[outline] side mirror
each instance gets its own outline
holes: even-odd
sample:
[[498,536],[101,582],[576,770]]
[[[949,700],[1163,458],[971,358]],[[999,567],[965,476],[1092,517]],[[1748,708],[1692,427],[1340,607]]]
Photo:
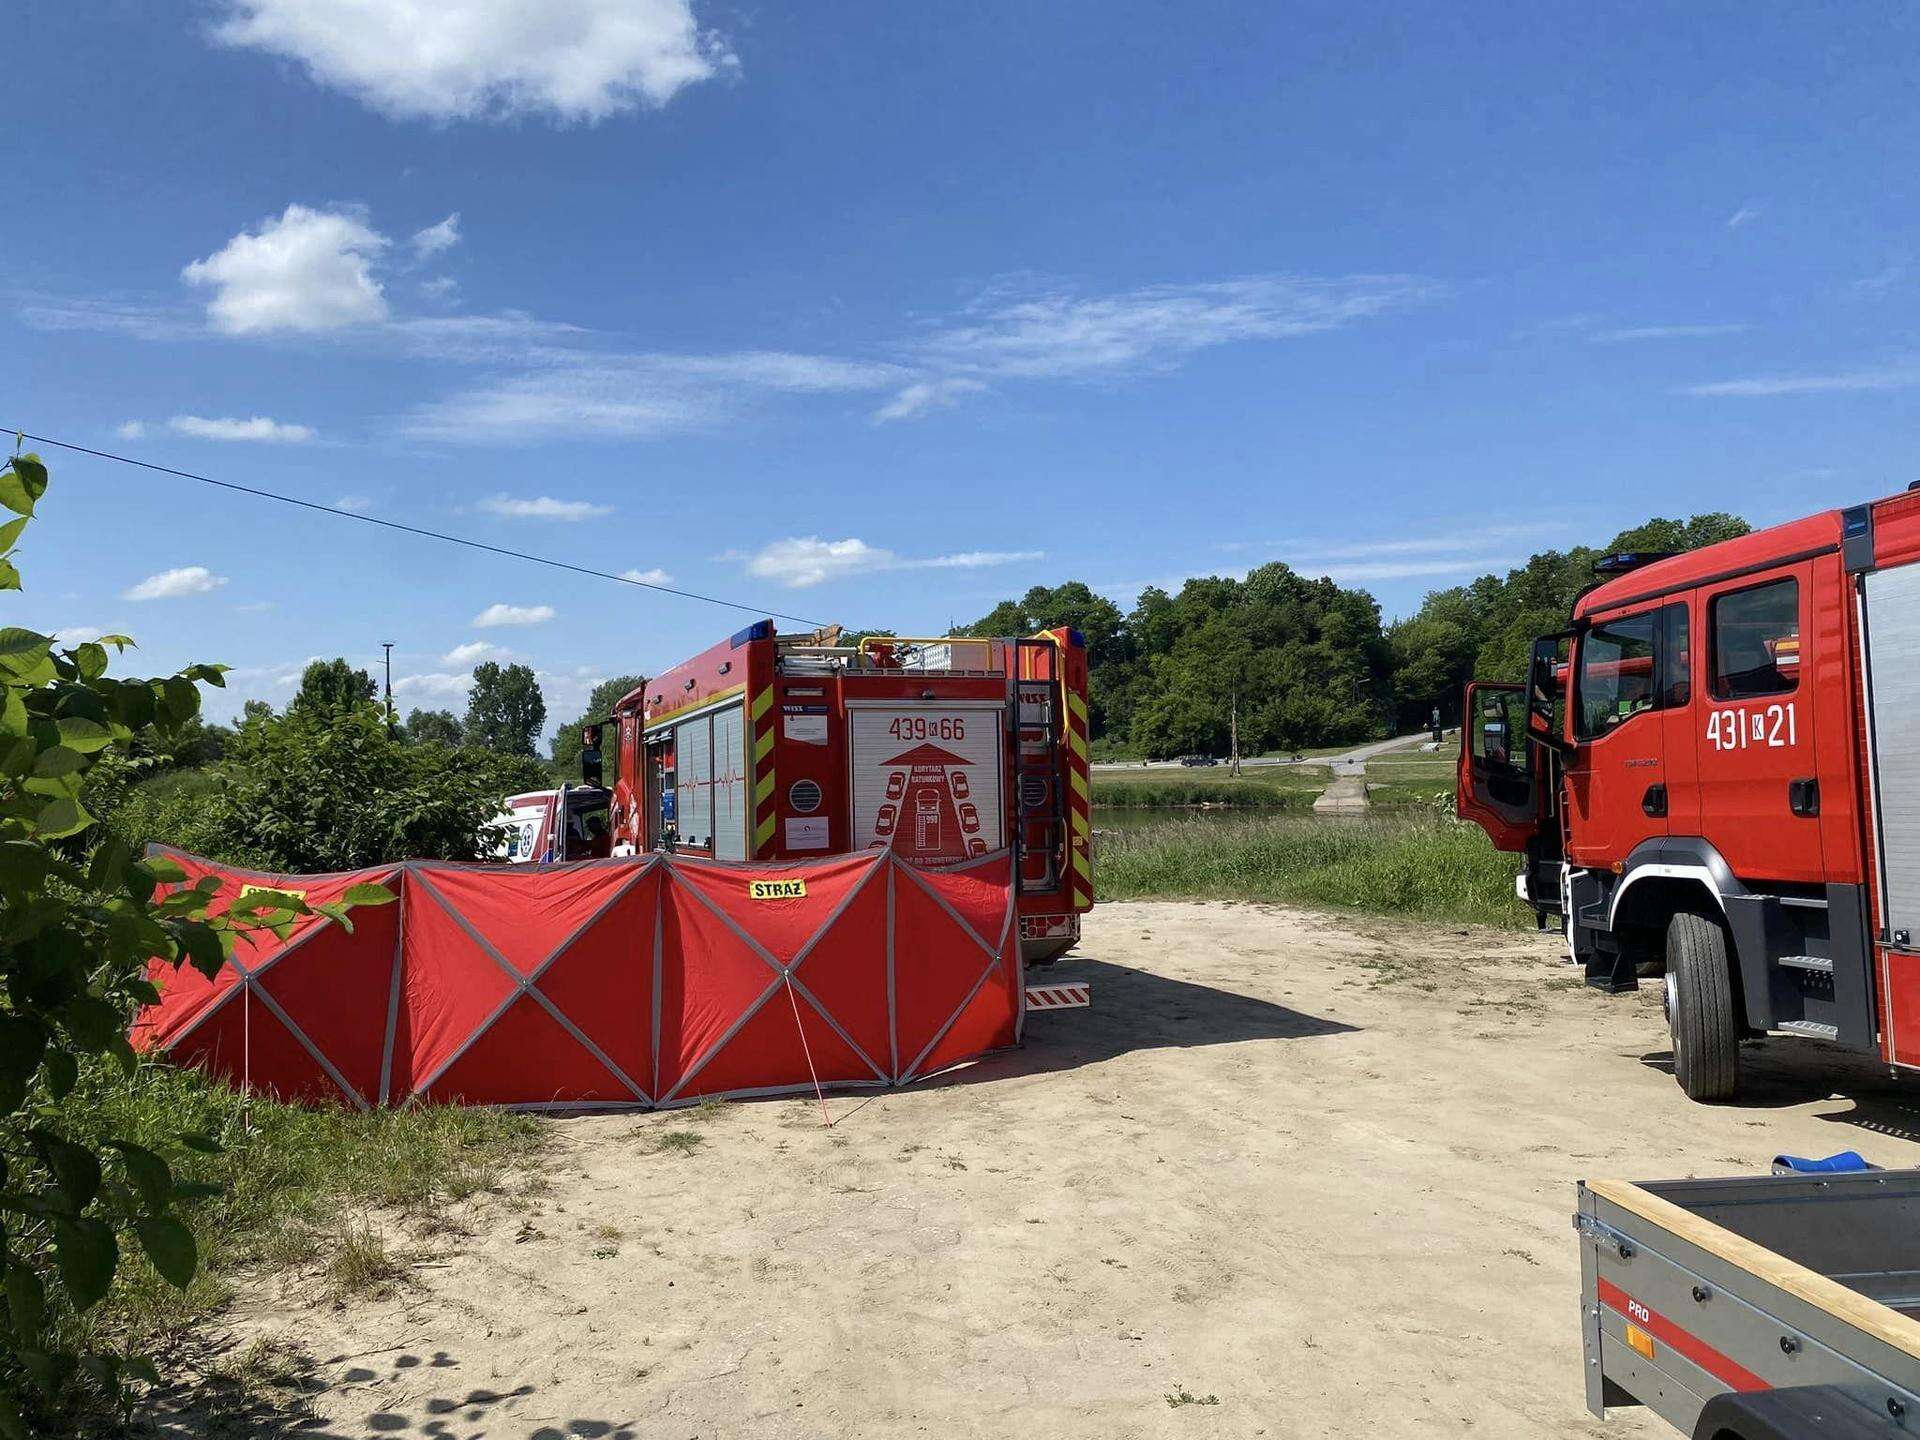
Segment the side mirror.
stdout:
[[602,785],[604,773],[603,759],[601,749],[601,727],[597,723],[583,726],[581,738],[582,747],[580,755],[582,780],[585,785],[597,787]]

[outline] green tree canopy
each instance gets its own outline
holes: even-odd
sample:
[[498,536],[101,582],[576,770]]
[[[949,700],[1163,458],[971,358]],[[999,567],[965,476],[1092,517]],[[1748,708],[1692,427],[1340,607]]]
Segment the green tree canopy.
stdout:
[[413,743],[391,736],[377,707],[364,705],[329,717],[295,706],[285,716],[253,718],[240,725],[220,774],[222,784],[205,802],[208,813],[204,834],[216,839],[220,859],[277,872],[339,871],[410,858],[478,859],[488,851],[482,828],[499,814],[505,795],[545,786],[545,772],[537,763],[476,748],[453,749],[437,742]]
[[[581,716],[557,729],[551,751],[554,767],[562,779],[573,782],[579,779],[578,765],[581,748],[581,731],[586,723],[605,720],[619,700],[644,682],[644,676],[622,675],[598,682],[592,690]],[[602,751],[610,784],[613,771],[612,738],[610,734],[602,736]]]
[[299,688],[289,707],[319,714],[335,713],[371,702],[376,694],[375,683],[366,671],[352,667],[346,659],[337,657],[331,660],[314,660],[304,668]]
[[416,708],[409,713],[404,724],[404,733],[409,742],[417,744],[436,743],[456,748],[464,742],[464,729],[460,720],[449,710],[427,710]]
[[959,634],[1020,635],[1060,623],[1080,628],[1089,645],[1091,734],[1102,745],[1161,757],[1190,751],[1225,752],[1233,700],[1238,697],[1243,752],[1342,743],[1423,724],[1435,703],[1452,719],[1466,678],[1515,678],[1523,673],[1535,637],[1565,627],[1575,596],[1593,580],[1594,559],[1613,550],[1686,551],[1748,533],[1746,521],[1721,511],[1681,519],[1655,518],[1615,535],[1605,546],[1542,551],[1513,570],[1428,594],[1419,610],[1383,630],[1377,604],[1367,592],[1303,576],[1280,564],[1262,566],[1241,579],[1219,576],[1191,578],[1175,593],[1149,585],[1126,615],[1081,581],[1039,587],[1001,603]]
[[1594,581],[1594,562],[1603,555],[1623,551],[1685,552],[1751,532],[1747,521],[1723,512],[1710,512],[1682,520],[1657,517],[1615,535],[1604,546],[1540,552],[1503,576],[1484,575],[1466,585],[1430,593],[1415,614],[1395,623],[1388,636],[1394,659],[1398,718],[1403,725],[1420,723],[1431,705],[1438,702],[1449,719],[1455,716],[1462,687],[1468,679],[1517,680],[1524,676],[1535,637],[1565,628],[1577,595]]
[[546,721],[546,705],[533,670],[520,662],[504,666],[488,660],[475,668],[464,725],[466,744],[501,754],[530,757],[536,755],[536,741]]

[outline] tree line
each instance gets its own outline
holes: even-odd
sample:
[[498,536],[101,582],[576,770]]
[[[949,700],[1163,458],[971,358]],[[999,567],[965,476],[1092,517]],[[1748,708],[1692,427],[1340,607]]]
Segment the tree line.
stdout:
[[1542,551],[1511,571],[1429,593],[1414,614],[1386,623],[1372,594],[1270,562],[1239,578],[1212,576],[1189,579],[1174,593],[1148,586],[1128,612],[1080,581],[1031,588],[1022,598],[1005,600],[959,634],[1021,635],[1064,624],[1079,629],[1087,642],[1090,671],[1090,730],[1097,754],[1162,758],[1189,753],[1225,754],[1237,720],[1240,749],[1248,754],[1351,743],[1420,727],[1438,705],[1447,724],[1457,723],[1460,692],[1468,678],[1515,679],[1523,674],[1533,637],[1564,627],[1578,593],[1593,582],[1595,561],[1621,551],[1677,553],[1748,533],[1747,521],[1722,511],[1679,519],[1655,518],[1614,535],[1604,546]]

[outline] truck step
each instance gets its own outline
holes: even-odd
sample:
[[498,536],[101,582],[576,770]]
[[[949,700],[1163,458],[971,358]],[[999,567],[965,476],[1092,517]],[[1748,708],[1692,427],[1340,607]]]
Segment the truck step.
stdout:
[[1833,961],[1828,957],[1805,955],[1783,955],[1776,958],[1781,967],[1831,974],[1833,970]]
[[1837,1040],[1839,1035],[1839,1026],[1832,1024],[1806,1020],[1793,1020],[1780,1023],[1778,1027],[1782,1031],[1797,1035],[1828,1040]]

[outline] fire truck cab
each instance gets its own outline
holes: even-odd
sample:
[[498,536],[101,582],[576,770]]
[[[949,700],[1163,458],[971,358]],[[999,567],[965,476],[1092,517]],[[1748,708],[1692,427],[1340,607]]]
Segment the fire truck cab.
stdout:
[[1772,1034],[1805,1036],[1878,1055],[1897,1072],[1920,1064],[1920,718],[1920,492],[1779,525],[1678,557],[1611,556],[1598,566],[1602,578],[1577,600],[1568,630],[1536,641],[1527,683],[1468,685],[1456,810],[1524,860],[1515,888],[1542,918],[1557,917],[1589,984],[1612,991],[1635,988],[1641,975],[1663,975],[1677,1080],[1694,1100],[1726,1100],[1736,1092],[1740,1041]]
[[1027,639],[874,637],[842,645],[836,633],[781,636],[763,620],[630,692],[616,706],[611,822],[615,854],[667,850],[746,863],[808,858],[888,845],[909,862],[944,865],[1011,847],[1016,859],[1017,913],[1023,951],[1030,963],[1048,963],[1073,946],[1092,895],[1086,653],[1080,633],[1060,628]]

